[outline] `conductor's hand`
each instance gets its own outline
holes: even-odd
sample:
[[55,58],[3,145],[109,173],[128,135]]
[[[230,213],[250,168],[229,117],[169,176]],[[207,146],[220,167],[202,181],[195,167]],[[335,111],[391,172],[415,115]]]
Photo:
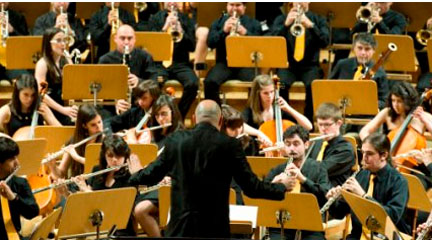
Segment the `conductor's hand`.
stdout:
[[333,197],[339,196],[342,190],[342,187],[341,186],[337,186],[332,188],[327,192],[326,197],[328,199],[329,199]]
[[10,188],[6,183],[5,181],[0,181],[0,195],[8,199],[9,200],[14,200],[16,197],[16,195]]
[[137,172],[143,168],[139,159],[137,155],[135,154],[131,154],[129,159],[127,159],[128,167],[130,174],[132,175]]
[[128,82],[129,88],[135,88],[138,84],[139,80],[137,76],[134,74],[130,73],[128,76]]
[[278,175],[272,180],[272,183],[280,183],[284,184],[287,191],[289,192],[293,190],[296,182],[295,177],[290,177],[286,174],[284,173],[282,173]]
[[116,102],[116,110],[117,114],[121,114],[125,112],[129,109],[131,108],[131,104],[130,104],[125,100],[121,99]]

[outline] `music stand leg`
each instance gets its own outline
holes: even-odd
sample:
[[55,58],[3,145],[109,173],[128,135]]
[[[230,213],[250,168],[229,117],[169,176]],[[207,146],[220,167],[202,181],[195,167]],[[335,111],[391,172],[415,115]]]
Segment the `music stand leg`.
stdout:
[[102,223],[104,216],[103,212],[99,210],[95,210],[90,216],[90,220],[93,226],[96,226],[96,239],[99,240],[100,234],[100,227],[102,224]]
[[101,84],[99,83],[94,82],[90,84],[90,91],[92,95],[93,93],[93,101],[95,108],[97,105],[97,94],[101,89]]

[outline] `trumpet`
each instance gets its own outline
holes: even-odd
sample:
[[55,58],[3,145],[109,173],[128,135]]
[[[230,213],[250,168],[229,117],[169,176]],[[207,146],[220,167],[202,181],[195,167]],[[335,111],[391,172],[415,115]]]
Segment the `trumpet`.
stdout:
[[147,3],[145,2],[134,2],[134,7],[137,11],[138,9],[138,12],[142,12],[146,10],[148,7]]
[[113,21],[112,20],[111,27],[112,25],[111,30],[111,34],[114,35],[116,34],[120,26],[119,15],[119,9],[115,7],[114,2],[111,2],[111,11],[114,11],[117,17],[117,19]]
[[171,5],[170,9],[170,13],[175,17],[177,18],[177,20],[174,24],[172,22],[167,31],[171,36],[173,40],[173,41],[177,43],[181,41],[183,37],[183,33],[179,31],[178,26],[180,23],[178,19],[178,12],[174,5]]
[[427,45],[427,41],[432,38],[432,26],[428,26],[428,28],[427,29],[423,29],[419,30],[416,34],[416,38],[419,43],[425,46]]
[[370,33],[371,31],[375,25],[376,24],[372,22],[372,17],[375,15],[379,15],[381,9],[375,5],[371,5],[373,6],[362,6],[357,10],[356,15],[357,20],[361,22],[369,24],[368,25],[368,32]]
[[304,14],[304,11],[300,4],[298,4],[297,7],[297,14],[296,18],[294,22],[291,26],[290,29],[290,33],[295,37],[297,37],[303,35],[305,32],[305,28],[302,24],[301,22],[301,18]]
[[237,20],[236,21],[234,25],[234,26],[231,27],[229,36],[239,36],[238,29],[238,28],[240,24],[240,18],[237,13],[237,11],[233,11],[233,15],[232,17]]
[[66,16],[65,19],[66,23],[65,24],[61,26],[61,30],[64,32],[66,41],[66,45],[69,46],[69,47],[74,45],[75,41],[73,34],[74,33],[71,33],[69,28],[68,25],[68,20],[67,13],[64,13],[64,11],[63,6],[60,6],[60,15],[64,15]]
[[75,48],[75,50],[74,48],[70,54],[65,48],[64,53],[64,54],[66,58],[71,59],[71,60],[73,63],[74,64],[80,64],[81,62],[81,53],[79,49]]
[[6,47],[6,40],[9,36],[9,27],[8,29],[9,23],[9,18],[8,11],[5,11],[4,7],[4,3],[2,3],[1,6],[1,13],[3,17],[2,18],[0,24],[1,42],[3,47]]

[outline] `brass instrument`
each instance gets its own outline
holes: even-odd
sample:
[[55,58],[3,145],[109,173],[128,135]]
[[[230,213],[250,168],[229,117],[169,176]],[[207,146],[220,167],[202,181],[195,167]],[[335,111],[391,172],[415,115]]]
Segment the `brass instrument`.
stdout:
[[9,23],[9,18],[8,11],[5,11],[4,8],[4,3],[2,3],[1,6],[1,13],[3,16],[2,20],[0,23],[1,42],[3,47],[6,47],[6,40],[9,36],[9,27],[8,29]]
[[237,11],[233,11],[233,15],[232,17],[237,20],[236,21],[234,25],[234,26],[231,27],[229,36],[239,36],[238,29],[238,28],[240,24],[240,18],[237,13]]
[[301,35],[305,34],[305,28],[302,24],[301,22],[301,18],[304,14],[304,11],[300,4],[298,4],[297,7],[297,14],[296,18],[294,22],[291,26],[290,29],[290,33],[295,37],[301,36]]
[[170,12],[174,17],[177,17],[177,21],[175,23],[171,23],[167,31],[171,36],[174,42],[177,43],[181,41],[183,37],[183,33],[179,31],[178,27],[180,23],[178,19],[178,12],[174,5],[171,5]]
[[428,26],[427,29],[422,29],[417,32],[416,37],[417,41],[421,44],[425,46],[427,45],[427,41],[432,38],[432,26]]
[[111,2],[111,11],[114,11],[117,17],[117,19],[113,21],[112,20],[111,27],[111,34],[114,35],[116,34],[120,26],[119,13],[119,9],[117,8],[115,8],[114,2]]
[[134,2],[134,8],[138,10],[138,12],[142,12],[146,10],[148,6],[146,2]]
[[71,60],[73,63],[74,64],[80,64],[81,62],[81,53],[79,49],[75,48],[75,50],[74,48],[70,54],[65,48],[64,53],[64,54],[66,58],[71,59]]
[[63,6],[60,6],[60,15],[64,15],[66,16],[65,21],[66,19],[66,24],[65,24],[61,26],[61,30],[64,32],[66,41],[66,46],[70,46],[69,47],[74,45],[75,41],[73,34],[74,33],[71,33],[69,28],[68,25],[68,20],[67,13],[64,13]]
[[357,20],[361,22],[366,23],[368,24],[368,28],[367,32],[369,32],[369,34],[375,25],[375,23],[372,23],[372,16],[377,15],[380,13],[381,9],[375,5],[371,5],[373,6],[362,6],[357,10],[356,15]]

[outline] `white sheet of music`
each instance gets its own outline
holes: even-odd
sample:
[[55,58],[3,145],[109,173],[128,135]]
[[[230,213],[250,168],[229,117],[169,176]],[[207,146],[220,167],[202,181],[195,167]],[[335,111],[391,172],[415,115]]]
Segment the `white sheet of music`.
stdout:
[[234,205],[230,205],[230,213],[229,215],[230,221],[248,221],[252,222],[252,227],[255,228],[256,226],[257,219],[258,207],[256,206],[252,206]]

